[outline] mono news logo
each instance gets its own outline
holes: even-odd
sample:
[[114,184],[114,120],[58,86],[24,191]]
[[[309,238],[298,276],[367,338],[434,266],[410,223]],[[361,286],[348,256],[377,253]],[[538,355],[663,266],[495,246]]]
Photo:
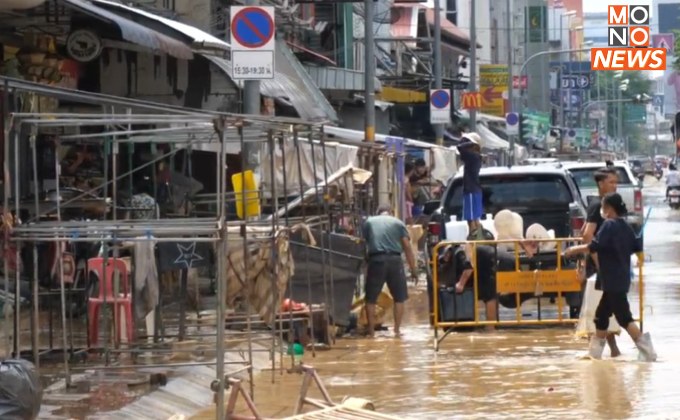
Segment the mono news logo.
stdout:
[[609,5],[607,14],[608,20],[608,48],[591,48],[591,70],[666,70],[666,48],[650,48],[651,37],[650,28],[650,7],[646,5]]

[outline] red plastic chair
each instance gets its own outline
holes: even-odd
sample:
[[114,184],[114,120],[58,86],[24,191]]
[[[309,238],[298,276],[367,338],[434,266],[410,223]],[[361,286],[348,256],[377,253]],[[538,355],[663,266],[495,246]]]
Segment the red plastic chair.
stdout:
[[[89,340],[90,346],[97,346],[99,335],[99,312],[100,308],[104,303],[113,305],[113,309],[115,322],[115,337],[116,343],[120,343],[121,335],[120,310],[122,309],[126,320],[127,338],[129,345],[134,341],[134,321],[132,309],[132,298],[127,265],[122,259],[110,258],[106,259],[106,277],[104,280],[104,258],[90,258],[87,263],[87,273],[94,272],[98,275],[99,281],[99,296],[88,298],[88,322]],[[114,294],[114,277],[117,271],[119,274],[119,288],[122,293]]]

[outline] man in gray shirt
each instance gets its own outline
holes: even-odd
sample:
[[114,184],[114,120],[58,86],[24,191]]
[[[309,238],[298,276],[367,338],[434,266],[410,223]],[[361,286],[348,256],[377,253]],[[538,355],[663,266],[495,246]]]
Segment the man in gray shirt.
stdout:
[[400,220],[392,216],[390,206],[381,206],[378,210],[377,215],[370,217],[365,221],[363,228],[363,235],[366,243],[368,262],[365,285],[365,297],[369,337],[374,335],[376,302],[386,282],[394,301],[394,333],[398,338],[401,334],[400,328],[404,311],[404,303],[408,298],[407,284],[401,254],[405,253],[413,277],[417,276],[417,269],[415,256],[405,224]]

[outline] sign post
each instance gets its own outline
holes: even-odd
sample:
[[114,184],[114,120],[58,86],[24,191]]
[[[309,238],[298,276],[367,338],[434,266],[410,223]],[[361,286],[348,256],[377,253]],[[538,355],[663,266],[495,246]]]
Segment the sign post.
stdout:
[[511,135],[519,135],[519,114],[514,112],[506,113],[506,134]]
[[275,43],[275,26],[274,7],[268,6],[231,6],[231,45],[232,77],[236,80],[254,80],[273,79],[275,71],[274,61]]
[[431,124],[446,124],[450,123],[451,95],[449,89],[434,89],[430,91],[430,120]]

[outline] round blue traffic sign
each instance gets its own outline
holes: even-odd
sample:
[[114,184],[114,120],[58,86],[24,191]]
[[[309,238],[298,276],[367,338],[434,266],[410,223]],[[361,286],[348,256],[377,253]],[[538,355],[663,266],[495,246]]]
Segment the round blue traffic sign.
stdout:
[[257,49],[265,45],[271,41],[274,36],[274,23],[270,15],[264,9],[257,7],[247,7],[240,10],[232,19],[232,26],[231,30],[233,39],[245,48]]
[[450,95],[448,91],[444,90],[437,90],[431,94],[431,103],[434,107],[439,109],[443,109],[449,106],[450,102]]
[[575,130],[571,129],[568,132],[568,137],[576,137],[576,133]]
[[518,124],[519,120],[519,118],[518,114],[513,112],[514,113],[508,113],[506,116],[506,123],[509,125],[514,125]]

